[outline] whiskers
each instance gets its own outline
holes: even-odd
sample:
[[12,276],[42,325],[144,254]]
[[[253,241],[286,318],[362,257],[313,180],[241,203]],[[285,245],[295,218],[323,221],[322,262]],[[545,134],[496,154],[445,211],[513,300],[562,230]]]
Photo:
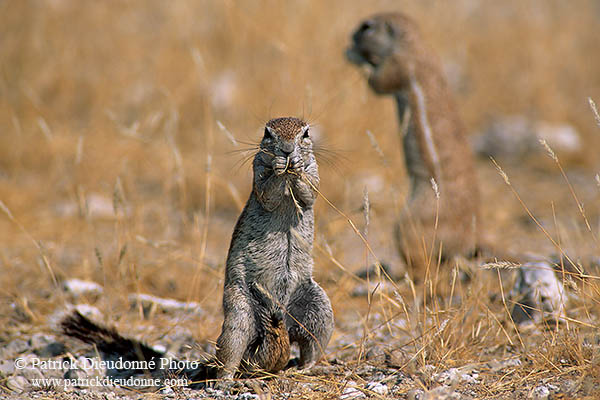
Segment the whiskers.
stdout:
[[240,158],[234,163],[233,168],[236,172],[247,165],[261,150],[260,143],[256,142],[246,142],[237,140],[238,145],[244,145],[237,148],[226,152],[227,155],[234,155]]
[[347,155],[349,151],[333,147],[321,141],[320,141],[313,144],[313,152],[317,160],[319,167],[324,166],[330,168],[340,175],[342,169],[347,169],[350,163],[350,159]]
[[233,169],[237,172],[243,167],[244,167],[250,163],[258,153],[262,152],[269,155],[274,156],[272,152],[260,147],[260,142],[247,142],[238,140],[237,142],[245,146],[227,152],[226,154],[240,156],[233,166]]
[[[319,167],[323,167],[330,168],[340,175],[342,169],[346,169],[350,164],[350,159],[347,155],[349,151],[333,147],[329,144],[322,140],[316,139],[313,143],[313,152],[317,160]],[[260,152],[274,156],[274,154],[268,150],[260,147],[260,142],[236,140],[236,144],[237,148],[231,150],[225,153],[225,155],[239,157],[233,166],[233,170],[237,172],[241,169],[246,167],[254,158]]]

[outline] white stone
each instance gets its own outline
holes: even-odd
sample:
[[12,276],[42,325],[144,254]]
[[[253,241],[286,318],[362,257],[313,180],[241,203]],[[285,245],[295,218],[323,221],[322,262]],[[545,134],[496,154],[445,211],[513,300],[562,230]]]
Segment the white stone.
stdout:
[[75,297],[78,297],[86,295],[98,295],[102,294],[103,290],[102,286],[92,281],[87,281],[75,278],[63,281],[63,286],[64,290]]
[[545,386],[538,386],[533,390],[532,397],[535,400],[545,400],[549,399],[550,395],[550,393],[549,389]]
[[366,395],[361,391],[357,388],[357,383],[353,381],[349,381],[346,383],[346,387],[342,393],[341,397],[340,395],[340,400],[348,400],[361,399],[366,398]]
[[565,304],[568,298],[566,295],[562,282],[557,278],[552,265],[545,261],[524,263],[517,271],[517,278],[514,286],[509,295],[512,301],[517,302],[523,306],[515,305],[512,312],[512,316],[516,323],[520,323],[532,320],[538,322],[544,318],[550,316],[555,319],[559,319],[565,316]]
[[141,303],[144,308],[156,307],[163,312],[171,312],[180,311],[193,312],[199,314],[203,312],[199,303],[193,302],[183,302],[171,299],[162,298],[147,294],[131,294],[129,297],[129,302],[134,305]]
[[387,395],[388,391],[388,386],[379,382],[372,381],[367,384],[366,389],[382,396]]

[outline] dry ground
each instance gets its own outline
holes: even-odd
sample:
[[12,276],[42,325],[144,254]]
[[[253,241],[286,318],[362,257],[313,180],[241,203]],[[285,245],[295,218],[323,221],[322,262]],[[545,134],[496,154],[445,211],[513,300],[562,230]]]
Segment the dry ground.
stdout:
[[[77,300],[94,303],[110,322],[126,334],[170,346],[186,342],[208,349],[220,331],[220,301],[224,262],[231,231],[250,188],[249,148],[259,140],[261,125],[272,116],[301,115],[312,123],[320,141],[322,193],[338,210],[320,198],[316,207],[315,275],[332,299],[337,327],[323,364],[309,374],[287,373],[249,388],[264,397],[336,398],[355,382],[359,389],[374,381],[387,385],[387,397],[406,397],[410,388],[433,389],[445,383],[462,394],[482,398],[528,398],[546,384],[554,398],[600,397],[599,272],[586,262],[599,256],[600,206],[599,158],[600,132],[586,98],[600,99],[600,4],[596,1],[377,1],[373,2],[321,1],[158,1],[82,2],[75,0],[0,1],[0,314],[0,356],[7,362],[32,351],[36,334],[54,334],[50,316],[72,301],[60,287],[67,278],[89,279],[104,286],[103,296]],[[373,96],[359,71],[346,63],[342,55],[350,32],[359,20],[377,10],[402,10],[415,17],[444,62],[469,133],[483,129],[491,116],[510,114],[569,124],[578,129],[585,144],[580,152],[559,158],[568,178],[544,151],[516,162],[498,160],[511,180],[509,187],[487,159],[477,163],[484,197],[484,224],[498,248],[547,255],[560,253],[548,236],[572,256],[583,261],[591,277],[572,279],[568,322],[555,326],[514,326],[502,300],[511,274],[473,269],[471,283],[451,279],[454,265],[447,266],[435,284],[413,288],[403,275],[392,238],[392,223],[407,190],[392,100]],[[200,303],[202,315],[171,317],[130,308],[127,296],[136,292]],[[382,285],[370,295],[352,296],[363,283],[355,274],[376,260],[347,221],[349,217],[366,235],[377,259],[389,264],[397,279],[391,291]],[[437,374],[456,367],[473,378],[445,381]],[[380,156],[364,132],[372,131],[384,153]],[[365,187],[370,201],[369,226],[363,211]],[[0,384],[5,392],[10,373],[0,371]],[[62,397],[96,396],[76,389]],[[547,235],[535,224],[527,209],[537,218]],[[37,395],[54,396],[52,389]],[[382,396],[365,389],[366,396]]]

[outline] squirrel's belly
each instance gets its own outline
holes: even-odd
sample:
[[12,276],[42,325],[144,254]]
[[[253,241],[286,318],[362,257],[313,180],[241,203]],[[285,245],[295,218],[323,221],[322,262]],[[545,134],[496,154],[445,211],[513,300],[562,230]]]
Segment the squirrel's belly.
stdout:
[[300,242],[306,243],[304,239],[295,237],[289,232],[271,232],[253,247],[261,252],[251,252],[244,255],[245,260],[243,264],[246,270],[246,280],[259,283],[282,305],[286,305],[291,295],[301,282],[305,276],[310,275],[312,268],[312,260],[309,252],[305,251],[304,246]]
[[312,269],[313,214],[312,210],[304,210],[299,212],[284,200],[282,204],[274,211],[270,212],[264,209],[255,196],[251,196],[245,214],[253,217],[244,219],[246,223],[237,226],[236,243],[231,245],[235,250],[230,256],[231,260],[227,264],[237,264],[244,268],[247,282],[258,282],[281,303],[286,304],[291,294],[306,276],[310,276]]

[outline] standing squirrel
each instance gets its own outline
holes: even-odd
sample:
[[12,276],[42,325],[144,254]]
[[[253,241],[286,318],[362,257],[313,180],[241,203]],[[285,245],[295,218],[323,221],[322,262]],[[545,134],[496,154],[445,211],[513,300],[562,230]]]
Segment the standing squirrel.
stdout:
[[354,64],[370,66],[369,86],[379,95],[389,94],[395,97],[401,122],[407,128],[404,133],[403,144],[406,168],[410,179],[410,194],[396,227],[396,237],[400,252],[414,276],[422,278],[428,265],[433,269],[441,249],[442,259],[450,259],[457,255],[469,256],[474,254],[478,245],[479,189],[474,168],[473,156],[464,133],[464,128],[436,56],[425,44],[414,21],[405,15],[397,13],[375,15],[362,22],[352,35],[352,43],[346,52],[347,59]]
[[[308,368],[321,358],[331,336],[334,326],[333,312],[328,296],[312,277],[313,262],[312,253],[314,230],[313,206],[319,181],[316,159],[313,153],[308,124],[298,118],[287,117],[270,120],[266,125],[265,133],[253,162],[254,172],[253,189],[234,230],[226,264],[223,300],[224,320],[221,333],[217,341],[216,357],[204,363],[197,369],[180,371],[150,371],[161,376],[170,373],[191,379],[195,384],[218,378],[231,378],[235,374],[246,376],[262,371],[276,373],[290,364],[296,364],[300,368]],[[108,358],[121,357],[126,360],[151,360],[165,355],[138,341],[121,336],[116,330],[102,327],[75,311],[61,322],[63,333],[95,345]],[[290,342],[299,345],[300,359],[290,361]],[[141,371],[118,371],[122,374],[131,375]]]
[[323,289],[312,278],[313,263],[312,254],[314,231],[314,219],[313,206],[319,181],[318,170],[307,123],[297,118],[285,117],[270,120],[266,125],[260,148],[253,161],[253,189],[234,229],[226,264],[223,300],[224,320],[221,333],[217,341],[216,358],[222,366],[218,373],[218,378],[231,378],[242,360],[248,359],[252,352],[252,344],[261,334],[261,320],[260,315],[264,314],[262,302],[256,300],[256,287],[280,307],[285,314],[285,325],[289,334],[289,343],[297,343],[300,349],[299,368],[310,367],[321,358],[331,336],[334,326],[333,313],[329,299]]

